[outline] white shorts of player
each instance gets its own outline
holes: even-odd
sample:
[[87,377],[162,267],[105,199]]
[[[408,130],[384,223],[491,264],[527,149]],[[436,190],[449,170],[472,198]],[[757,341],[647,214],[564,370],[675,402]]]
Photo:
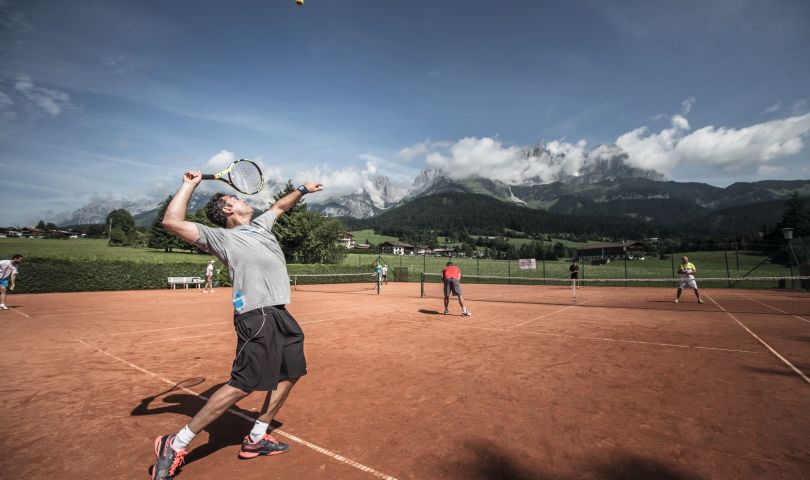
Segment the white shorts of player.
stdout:
[[698,287],[696,282],[694,278],[681,278],[680,280],[679,287],[677,288],[682,289],[690,288],[698,291]]

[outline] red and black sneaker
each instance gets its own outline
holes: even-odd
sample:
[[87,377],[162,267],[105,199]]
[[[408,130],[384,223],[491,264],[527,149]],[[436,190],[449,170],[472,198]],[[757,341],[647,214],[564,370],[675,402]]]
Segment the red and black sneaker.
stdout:
[[279,442],[271,435],[265,434],[260,440],[255,443],[251,441],[250,435],[246,436],[243,441],[238,457],[242,459],[247,459],[254,458],[261,455],[274,455],[284,453],[289,450],[289,445]]
[[188,453],[185,451],[176,451],[171,447],[175,438],[175,434],[157,437],[155,441],[155,449],[156,461],[152,470],[152,480],[166,480],[173,479],[178,472],[178,470],[184,461],[184,456]]

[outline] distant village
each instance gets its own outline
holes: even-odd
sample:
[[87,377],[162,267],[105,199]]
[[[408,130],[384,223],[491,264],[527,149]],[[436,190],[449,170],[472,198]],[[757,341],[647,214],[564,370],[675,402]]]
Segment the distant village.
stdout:
[[48,228],[24,227],[0,227],[0,238],[49,238],[66,239],[83,238],[87,236],[85,232],[69,229]]

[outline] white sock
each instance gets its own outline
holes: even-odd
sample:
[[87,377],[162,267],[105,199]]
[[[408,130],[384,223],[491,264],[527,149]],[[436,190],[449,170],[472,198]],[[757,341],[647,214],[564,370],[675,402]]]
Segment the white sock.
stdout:
[[262,439],[266,433],[269,427],[269,423],[265,423],[258,420],[256,420],[250,434],[251,441],[255,443]]
[[195,438],[196,434],[191,431],[187,425],[177,433],[173,443],[172,448],[176,451],[186,450],[188,446],[193,440]]

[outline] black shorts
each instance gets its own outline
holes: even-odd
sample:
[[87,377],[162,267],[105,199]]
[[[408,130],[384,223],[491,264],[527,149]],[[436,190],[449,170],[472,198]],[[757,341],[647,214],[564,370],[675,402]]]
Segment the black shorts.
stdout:
[[570,279],[578,279],[578,273],[571,273],[570,277],[572,278]]
[[260,308],[234,316],[234,325],[237,335],[236,355],[228,385],[246,391],[270,391],[275,390],[279,381],[301,377],[307,373],[306,362],[304,354],[304,335],[298,323],[283,306],[273,306]]
[[462,296],[462,290],[461,285],[458,279],[444,279],[444,296],[449,297],[451,293],[455,296]]

